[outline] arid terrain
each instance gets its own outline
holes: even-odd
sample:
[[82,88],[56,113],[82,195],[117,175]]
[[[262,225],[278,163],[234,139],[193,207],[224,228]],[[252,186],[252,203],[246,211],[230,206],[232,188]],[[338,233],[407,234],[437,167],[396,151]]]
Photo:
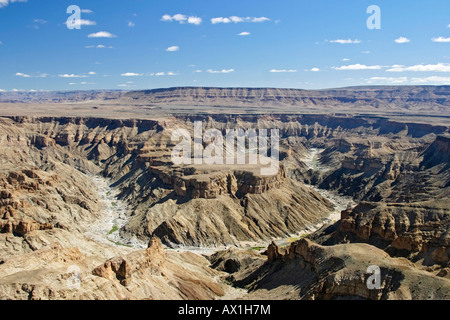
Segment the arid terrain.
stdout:
[[[141,91],[20,92],[0,93],[0,299],[255,299],[308,299],[450,299],[450,86],[409,86],[405,87],[361,87],[312,91],[291,89],[221,88],[176,88]],[[203,130],[214,129],[224,134],[229,130],[280,130],[279,167],[273,175],[261,175],[262,164],[225,165],[175,164],[171,156],[177,142],[171,140],[174,130],[181,129],[194,134],[194,122],[201,122]],[[374,289],[367,286],[370,265],[381,269],[380,287]]]

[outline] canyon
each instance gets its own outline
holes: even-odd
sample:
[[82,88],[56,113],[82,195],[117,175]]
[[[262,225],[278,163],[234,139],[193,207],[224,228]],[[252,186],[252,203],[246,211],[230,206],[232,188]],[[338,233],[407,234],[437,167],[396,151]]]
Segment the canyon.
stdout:
[[[366,87],[311,91],[288,89],[216,88],[176,88],[128,92],[112,91],[61,93],[0,93],[0,299],[402,299],[450,299],[450,160],[449,87],[418,87]],[[274,175],[261,175],[261,165],[174,164],[171,152],[178,142],[171,139],[175,129],[182,129],[193,134],[194,122],[201,122],[204,130],[214,129],[225,135],[228,130],[279,129],[279,168]],[[382,289],[372,291],[366,287],[367,269],[372,264],[382,269]]]

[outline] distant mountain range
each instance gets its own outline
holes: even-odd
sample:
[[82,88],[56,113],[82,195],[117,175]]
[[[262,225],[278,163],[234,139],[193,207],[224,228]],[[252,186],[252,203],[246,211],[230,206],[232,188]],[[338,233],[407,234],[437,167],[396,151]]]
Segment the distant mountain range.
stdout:
[[97,101],[113,101],[124,104],[153,105],[225,106],[292,107],[312,107],[361,109],[361,110],[372,109],[395,111],[428,111],[449,113],[450,103],[450,86],[370,86],[366,87],[352,87],[332,89],[314,90],[263,88],[224,88],[202,87],[181,87],[147,90],[131,91],[109,90],[37,92],[0,92],[0,102],[19,103],[52,103]]

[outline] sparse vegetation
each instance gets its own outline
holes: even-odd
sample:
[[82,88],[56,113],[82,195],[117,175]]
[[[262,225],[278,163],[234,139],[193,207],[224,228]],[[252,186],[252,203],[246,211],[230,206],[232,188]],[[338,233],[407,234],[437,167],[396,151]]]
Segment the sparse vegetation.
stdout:
[[253,247],[249,250],[259,251],[263,250],[267,247],[263,247],[257,246],[255,247]]
[[119,230],[118,226],[114,225],[110,231],[109,230],[108,235],[110,235],[115,232]]

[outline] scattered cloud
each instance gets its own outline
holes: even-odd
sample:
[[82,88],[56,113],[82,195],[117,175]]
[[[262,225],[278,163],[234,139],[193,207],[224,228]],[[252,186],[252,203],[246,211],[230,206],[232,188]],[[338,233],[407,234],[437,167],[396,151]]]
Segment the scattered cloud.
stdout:
[[31,75],[26,74],[22,73],[17,73],[14,75],[21,77],[27,78],[31,78]]
[[400,37],[396,39],[395,42],[399,44],[409,43],[410,41],[411,40],[405,37]]
[[49,22],[43,19],[34,19],[33,22],[39,24],[47,24],[45,23]]
[[[78,22],[80,26],[94,26],[98,24],[94,21],[82,19],[80,19],[79,22]],[[63,23],[67,25],[69,22],[70,21],[67,21]]]
[[157,73],[151,73],[148,75],[153,76],[175,76],[180,74],[173,72],[159,72]]
[[252,33],[248,32],[242,32],[237,35],[239,36],[248,36]]
[[411,81],[412,83],[431,84],[445,84],[450,85],[450,77],[430,76],[431,77],[417,78],[412,78]]
[[130,21],[128,23],[128,27],[134,27],[135,25],[136,24]]
[[93,13],[93,11],[89,9],[82,9],[81,12],[84,13],[89,14]]
[[19,72],[15,74],[16,76],[26,78],[45,78],[49,76],[50,75],[46,73],[42,73],[34,74],[32,75]]
[[352,60],[348,58],[343,58],[342,61],[345,62]]
[[89,75],[96,75],[97,73],[92,71],[87,74]]
[[122,73],[121,76],[126,77],[133,77],[142,76],[143,74],[136,73],[130,72],[126,72],[128,73]]
[[215,70],[209,69],[205,72],[207,72],[211,74],[228,74],[236,71],[233,69],[229,69]]
[[250,21],[256,23],[260,23],[268,21],[270,21],[270,19],[266,17],[262,17],[258,18],[254,18]]
[[223,24],[231,23],[232,21],[231,19],[222,17],[216,17],[218,18],[213,18],[211,19],[211,23],[214,24],[225,23]]
[[402,84],[408,82],[408,78],[406,77],[372,77],[369,79],[367,79],[367,83],[372,84],[381,84],[379,83],[388,84]]
[[441,43],[449,43],[450,41],[450,37],[446,38],[445,38],[441,36],[442,37],[432,38],[433,43],[434,42]]
[[186,24],[186,23],[190,24],[199,25],[202,23],[202,19],[199,17],[193,16],[189,16],[182,14],[177,14],[173,16],[166,14],[161,18],[161,21],[168,22],[178,22],[181,24]]
[[38,30],[36,29],[40,29],[40,26],[44,25],[48,23],[49,22],[43,19],[34,19],[33,21],[33,25],[31,26],[32,28]]
[[189,24],[200,25],[202,23],[202,19],[200,17],[190,16],[188,19],[187,23]]
[[86,78],[89,76],[85,75],[69,74],[60,74],[62,75],[58,75],[58,77],[63,78]]
[[172,46],[170,47],[169,47],[165,50],[168,52],[175,52],[180,50],[179,46]]
[[111,49],[115,48],[112,46],[107,46],[99,44],[100,45],[95,45],[97,46],[93,45],[85,46],[85,48],[94,48],[102,49],[106,48]]
[[271,21],[272,20],[266,17],[247,17],[231,16],[229,17],[216,17],[211,19],[211,23],[214,24],[225,23],[223,24],[234,23],[241,23],[245,22],[260,23]]
[[115,35],[110,33],[111,32],[103,31],[99,31],[101,32],[93,33],[88,35],[89,38],[113,38],[117,37]]
[[333,69],[338,70],[345,70],[343,71],[349,70],[353,71],[354,70],[379,70],[383,68],[383,66],[377,65],[369,66],[362,64],[353,64],[355,65],[350,65],[338,67],[332,67]]
[[8,6],[9,3],[20,2],[27,2],[27,0],[0,0],[0,8],[2,8]]
[[328,41],[331,43],[346,44],[357,44],[361,43],[361,41],[357,39],[351,40],[353,39],[338,39],[336,40],[332,40]]
[[436,64],[432,64],[424,65],[424,64],[409,66],[398,65],[394,65],[389,69],[386,71],[391,72],[450,72],[450,64],[446,63],[438,63]]
[[314,72],[318,72],[321,70],[319,68],[315,67],[310,69],[304,70],[307,71]]
[[296,70],[290,70],[280,69],[282,70],[278,69],[273,69],[269,71],[272,73],[295,73],[299,71]]

